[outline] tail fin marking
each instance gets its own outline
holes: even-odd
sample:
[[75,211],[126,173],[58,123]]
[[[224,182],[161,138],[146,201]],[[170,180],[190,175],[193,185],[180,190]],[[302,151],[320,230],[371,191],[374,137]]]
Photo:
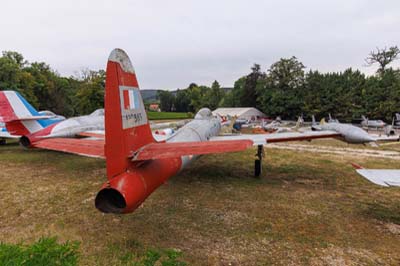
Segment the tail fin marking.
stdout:
[[12,91],[2,91],[0,94],[0,116],[5,123],[8,130],[11,134],[20,135],[24,135],[32,133],[42,129],[43,127],[47,125],[47,122],[33,119],[34,120],[25,120],[23,119],[40,116],[36,109],[29,104],[18,92]]

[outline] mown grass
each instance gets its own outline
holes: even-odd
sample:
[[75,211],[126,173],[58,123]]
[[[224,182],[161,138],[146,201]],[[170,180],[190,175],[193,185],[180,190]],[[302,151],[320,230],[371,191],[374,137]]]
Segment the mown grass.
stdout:
[[170,260],[168,251],[179,254],[176,261],[191,265],[400,265],[400,189],[378,187],[358,176],[348,162],[355,161],[367,167],[384,168],[398,168],[398,161],[360,157],[267,149],[262,178],[253,178],[253,162],[255,150],[251,149],[246,152],[204,156],[152,194],[137,211],[128,215],[105,215],[96,210],[93,203],[96,193],[106,179],[104,161],[52,152],[25,150],[16,145],[0,146],[0,196],[0,241],[7,243],[34,242],[44,235],[55,235],[61,241],[80,241],[80,265],[134,265],[159,257],[157,264]]
[[192,118],[193,115],[189,113],[175,112],[155,112],[149,111],[148,110],[147,115],[150,120],[166,120],[183,119],[187,119]]

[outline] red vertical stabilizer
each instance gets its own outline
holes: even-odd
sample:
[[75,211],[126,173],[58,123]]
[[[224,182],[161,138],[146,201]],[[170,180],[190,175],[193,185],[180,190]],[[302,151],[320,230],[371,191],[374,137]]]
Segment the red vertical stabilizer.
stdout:
[[107,65],[105,97],[105,151],[107,170],[107,176],[110,180],[115,176],[120,174],[128,169],[131,163],[129,158],[132,152],[149,143],[155,142],[153,138],[141,96],[135,72],[128,55],[122,49],[114,49],[110,54]]
[[155,142],[149,124],[133,67],[126,53],[120,49],[114,49],[110,55],[107,66],[105,100],[105,152],[108,182],[103,185],[95,200],[96,208],[105,213],[128,213],[136,209],[151,193],[179,170],[181,166],[181,158],[170,158],[162,160],[149,160],[140,164],[131,162],[133,152],[148,144]]

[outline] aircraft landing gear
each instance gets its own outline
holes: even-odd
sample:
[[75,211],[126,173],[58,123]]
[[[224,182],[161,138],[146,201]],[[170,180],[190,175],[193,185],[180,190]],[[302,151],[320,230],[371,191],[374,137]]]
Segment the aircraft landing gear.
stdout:
[[257,153],[256,155],[257,159],[255,160],[255,164],[254,173],[255,177],[259,177],[261,175],[262,169],[262,160],[264,156],[264,152],[263,145],[258,145],[257,148]]
[[0,139],[0,145],[6,145],[6,139]]

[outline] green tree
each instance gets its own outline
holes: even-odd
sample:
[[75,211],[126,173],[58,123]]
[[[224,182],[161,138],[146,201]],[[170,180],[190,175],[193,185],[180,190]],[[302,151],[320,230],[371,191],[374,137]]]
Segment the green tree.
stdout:
[[261,85],[257,88],[259,97],[258,100],[260,103],[261,109],[269,115],[274,116],[278,116],[290,118],[294,118],[302,113],[301,106],[302,108],[302,90],[304,89],[305,79],[304,68],[306,67],[294,56],[288,59],[282,58],[277,62],[271,65],[266,76]]
[[87,70],[82,71],[81,81],[74,97],[75,101],[75,109],[78,114],[88,114],[92,112],[97,109],[104,108],[104,100],[105,78],[105,71],[103,70],[95,71]]
[[223,89],[221,88],[219,83],[215,80],[212,84],[210,89],[207,88],[203,99],[204,107],[207,107],[211,109],[212,110],[216,109],[219,105],[221,101],[225,94]]
[[264,74],[266,73],[261,72],[261,68],[259,64],[254,64],[249,75],[246,76],[240,99],[240,105],[244,107],[258,107],[258,101],[257,103],[258,93],[258,89],[260,81],[264,80],[266,75]]
[[162,111],[169,112],[173,111],[175,98],[173,94],[169,91],[164,90],[160,90],[159,92],[158,90],[157,96],[160,101],[160,108]]
[[190,105],[191,101],[190,96],[187,90],[180,90],[178,89],[176,93],[174,106],[177,112],[189,112],[190,110]]

